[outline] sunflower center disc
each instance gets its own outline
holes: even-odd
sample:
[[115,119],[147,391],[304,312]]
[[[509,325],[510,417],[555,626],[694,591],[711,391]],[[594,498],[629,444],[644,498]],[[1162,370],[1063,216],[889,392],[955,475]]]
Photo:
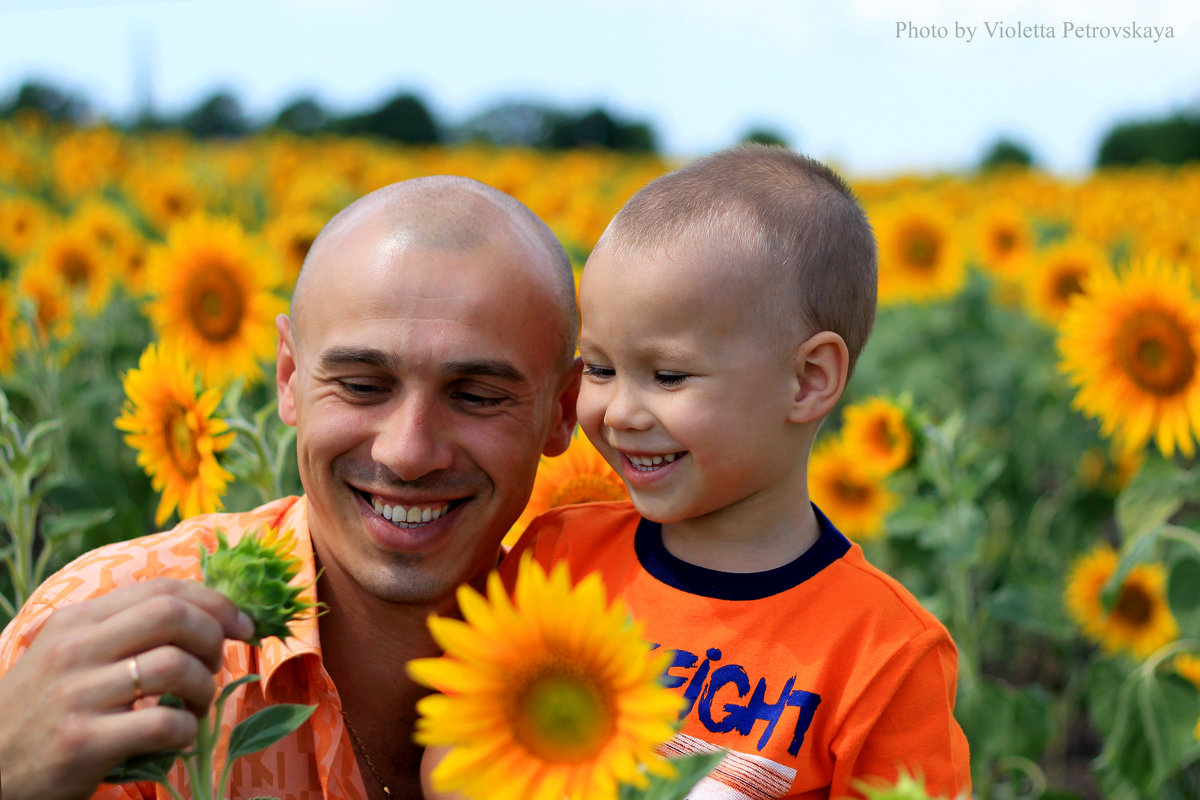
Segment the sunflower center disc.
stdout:
[[872,435],[872,439],[880,452],[886,455],[890,455],[898,446],[898,437],[893,433],[893,429],[886,418],[880,418],[874,423]]
[[923,272],[930,272],[936,263],[939,251],[940,242],[936,233],[921,226],[917,226],[910,230],[907,237],[905,250],[908,263],[913,267]]
[[1057,278],[1054,289],[1055,297],[1060,301],[1065,303],[1074,295],[1082,292],[1081,278],[1083,270],[1077,271],[1073,270],[1061,273]]
[[1187,331],[1176,318],[1163,312],[1143,311],[1129,316],[1118,333],[1118,361],[1131,380],[1148,392],[1161,396],[1172,396],[1189,386],[1195,374],[1196,356]]
[[245,310],[243,293],[240,287],[226,270],[216,267],[202,272],[198,272],[187,289],[188,305],[188,317],[202,336],[209,341],[223,342],[235,337],[240,330]]
[[536,673],[515,694],[513,712],[513,728],[516,739],[528,750],[547,762],[556,763],[579,763],[594,757],[610,739],[614,730],[614,709],[594,677],[566,665],[554,664]]
[[871,492],[870,488],[862,484],[851,481],[844,478],[840,478],[836,480],[836,494],[842,499],[848,503],[857,504],[865,503],[871,496]]
[[188,423],[187,410],[178,404],[173,404],[164,414],[164,440],[167,444],[171,459],[180,474],[189,479],[197,477],[199,472],[200,454],[196,446],[195,438]]
[[1113,609],[1113,614],[1135,627],[1144,627],[1150,620],[1153,608],[1153,601],[1140,586],[1128,584],[1123,587]]
[[597,476],[586,475],[575,477],[567,481],[554,493],[550,503],[550,507],[556,507],[561,505],[591,502],[622,500],[625,496],[620,486],[614,485],[613,481]]
[[91,271],[88,259],[77,252],[70,252],[63,257],[61,264],[61,273],[69,285],[73,288],[86,284]]

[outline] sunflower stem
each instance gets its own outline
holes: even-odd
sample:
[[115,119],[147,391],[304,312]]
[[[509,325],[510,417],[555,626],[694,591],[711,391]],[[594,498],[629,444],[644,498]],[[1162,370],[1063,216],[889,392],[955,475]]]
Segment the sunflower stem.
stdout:
[[246,481],[259,492],[262,502],[268,502],[281,494],[278,490],[279,480],[271,458],[266,448],[262,430],[239,415],[224,420],[230,429],[244,435],[253,444],[253,451],[250,455],[255,461],[246,474]]

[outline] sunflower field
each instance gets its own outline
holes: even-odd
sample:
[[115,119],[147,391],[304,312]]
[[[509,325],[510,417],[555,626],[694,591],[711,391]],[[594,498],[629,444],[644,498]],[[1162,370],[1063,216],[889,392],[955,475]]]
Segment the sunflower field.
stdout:
[[[959,718],[970,740],[977,798],[1200,798],[1200,471],[1194,466],[1200,423],[1200,168],[1145,168],[1065,178],[1031,170],[853,179],[880,245],[880,311],[848,392],[813,453],[809,480],[814,501],[947,624],[960,650]],[[0,599],[2,625],[39,581],[85,549],[159,529],[180,518],[299,491],[291,433],[274,414],[275,325],[308,248],[325,220],[357,196],[397,180],[440,172],[471,176],[520,198],[552,227],[579,268],[610,217],[634,191],[672,166],[658,158],[594,150],[549,152],[476,146],[405,148],[361,139],[260,134],[228,142],[55,124],[25,115],[0,124]],[[544,462],[531,509],[622,495],[622,486],[580,436],[566,456]]]

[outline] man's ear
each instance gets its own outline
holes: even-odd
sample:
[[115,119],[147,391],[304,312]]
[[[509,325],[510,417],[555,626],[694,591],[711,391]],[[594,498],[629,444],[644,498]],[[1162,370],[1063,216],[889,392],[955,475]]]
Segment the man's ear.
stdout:
[[796,383],[796,390],[789,416],[790,421],[803,424],[821,420],[833,409],[845,389],[849,371],[849,355],[847,346],[841,336],[831,331],[820,331],[806,340],[798,347],[793,361]]
[[550,457],[561,455],[569,446],[577,421],[576,405],[580,388],[583,363],[581,358],[576,357],[555,401],[555,419],[542,453]]
[[278,340],[276,366],[276,376],[278,399],[278,413],[284,423],[295,426],[297,421],[294,383],[296,376],[296,365],[290,319],[286,314],[279,314],[275,320],[278,333]]

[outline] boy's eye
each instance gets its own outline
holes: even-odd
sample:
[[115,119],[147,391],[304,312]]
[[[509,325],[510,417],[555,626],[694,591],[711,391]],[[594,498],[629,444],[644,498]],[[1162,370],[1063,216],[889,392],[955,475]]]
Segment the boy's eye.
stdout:
[[611,378],[616,372],[611,368],[585,363],[583,373],[586,376],[596,378]]
[[659,371],[655,373],[655,380],[661,385],[669,387],[681,384],[689,375],[683,373]]

